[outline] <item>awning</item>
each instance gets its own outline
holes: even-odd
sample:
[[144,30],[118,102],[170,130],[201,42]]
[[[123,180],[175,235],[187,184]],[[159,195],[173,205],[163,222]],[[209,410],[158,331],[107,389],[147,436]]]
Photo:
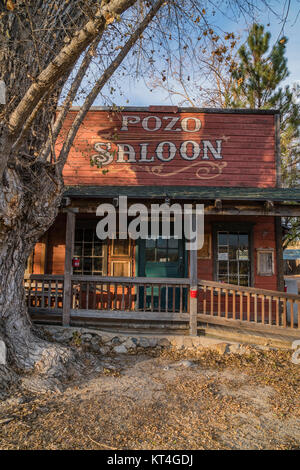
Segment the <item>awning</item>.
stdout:
[[133,199],[162,199],[168,197],[172,199],[209,200],[222,199],[220,200],[257,201],[300,202],[300,188],[264,188],[242,187],[210,187],[188,186],[97,186],[80,185],[76,186],[66,186],[64,195],[65,197],[98,199],[113,198],[123,195]]

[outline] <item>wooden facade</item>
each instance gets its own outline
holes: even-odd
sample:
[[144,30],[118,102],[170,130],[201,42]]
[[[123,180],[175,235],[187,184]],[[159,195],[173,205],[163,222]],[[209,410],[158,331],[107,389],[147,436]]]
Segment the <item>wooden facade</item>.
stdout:
[[[28,299],[32,308],[53,309],[62,314],[66,325],[70,323],[70,315],[81,317],[84,310],[92,317],[130,319],[139,315],[139,319],[185,321],[190,322],[190,332],[195,335],[201,315],[213,314],[217,308],[219,319],[266,323],[270,326],[286,326],[287,320],[279,320],[279,315],[287,309],[283,285],[280,217],[286,215],[300,215],[300,191],[280,188],[280,152],[277,135],[279,114],[274,111],[201,110],[184,108],[154,106],[147,108],[127,108],[119,112],[95,107],[88,114],[80,128],[64,170],[66,192],[60,212],[54,224],[36,246],[28,265],[28,274],[35,286],[27,283],[27,289],[35,293]],[[101,241],[96,237],[96,207],[103,202],[114,204],[118,213],[118,198],[121,194],[127,196],[128,204],[142,202],[149,207],[151,203],[205,204],[204,244],[201,250],[187,252],[178,240],[150,242],[120,239]],[[77,112],[75,107],[69,114],[61,138],[65,136]],[[42,294],[37,284],[43,279],[49,283],[42,286]],[[194,288],[198,293],[196,297],[189,295]],[[297,305],[298,299],[295,295],[291,301]],[[73,266],[75,256],[80,266]],[[254,295],[265,296],[263,301]],[[108,278],[114,290],[110,289]]]

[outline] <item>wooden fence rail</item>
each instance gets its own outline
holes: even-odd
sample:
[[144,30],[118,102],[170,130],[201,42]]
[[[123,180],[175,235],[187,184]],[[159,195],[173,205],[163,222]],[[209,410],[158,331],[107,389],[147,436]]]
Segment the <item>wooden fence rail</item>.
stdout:
[[[30,313],[63,315],[66,310],[70,319],[78,317],[83,318],[176,321],[183,321],[191,324],[191,308],[190,295],[192,285],[189,278],[163,278],[92,276],[71,275],[71,287],[66,295],[64,275],[26,275],[24,281],[27,302]],[[291,331],[300,331],[300,296],[277,291],[273,291],[203,280],[198,280],[197,305],[197,322],[236,326],[255,329],[263,328]]]
[[300,328],[300,296],[277,291],[266,290],[210,281],[202,280],[198,282],[198,317],[201,319],[208,317],[213,320],[215,319],[215,323],[221,324],[220,319],[236,321],[240,322],[254,323],[258,325],[267,325],[294,329],[295,328]]

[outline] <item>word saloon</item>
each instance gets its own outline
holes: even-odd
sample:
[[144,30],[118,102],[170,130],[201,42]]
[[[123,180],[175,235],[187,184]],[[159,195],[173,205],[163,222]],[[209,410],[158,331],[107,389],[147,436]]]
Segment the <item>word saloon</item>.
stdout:
[[108,165],[113,162],[118,163],[149,163],[153,162],[157,159],[163,162],[169,162],[173,160],[178,153],[183,160],[188,161],[193,161],[199,158],[202,160],[209,160],[211,156],[216,160],[223,160],[222,151],[222,139],[217,139],[214,144],[209,140],[191,141],[193,140],[184,141],[177,145],[173,142],[169,141],[165,141],[159,142],[154,151],[149,151],[149,143],[139,143],[139,149],[137,150],[131,145],[127,143],[121,143],[115,144],[118,150],[112,150],[112,143],[99,142],[95,143],[94,148],[98,153],[91,156],[92,163],[100,166],[104,165]]

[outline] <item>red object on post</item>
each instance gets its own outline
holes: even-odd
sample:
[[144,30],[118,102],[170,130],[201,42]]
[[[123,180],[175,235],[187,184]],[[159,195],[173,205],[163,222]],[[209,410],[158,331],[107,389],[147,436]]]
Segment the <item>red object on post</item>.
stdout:
[[78,268],[80,265],[80,259],[77,257],[73,257],[72,262],[72,266],[76,268]]
[[198,289],[191,289],[190,292],[190,297],[193,298],[197,298],[198,291],[196,290]]

